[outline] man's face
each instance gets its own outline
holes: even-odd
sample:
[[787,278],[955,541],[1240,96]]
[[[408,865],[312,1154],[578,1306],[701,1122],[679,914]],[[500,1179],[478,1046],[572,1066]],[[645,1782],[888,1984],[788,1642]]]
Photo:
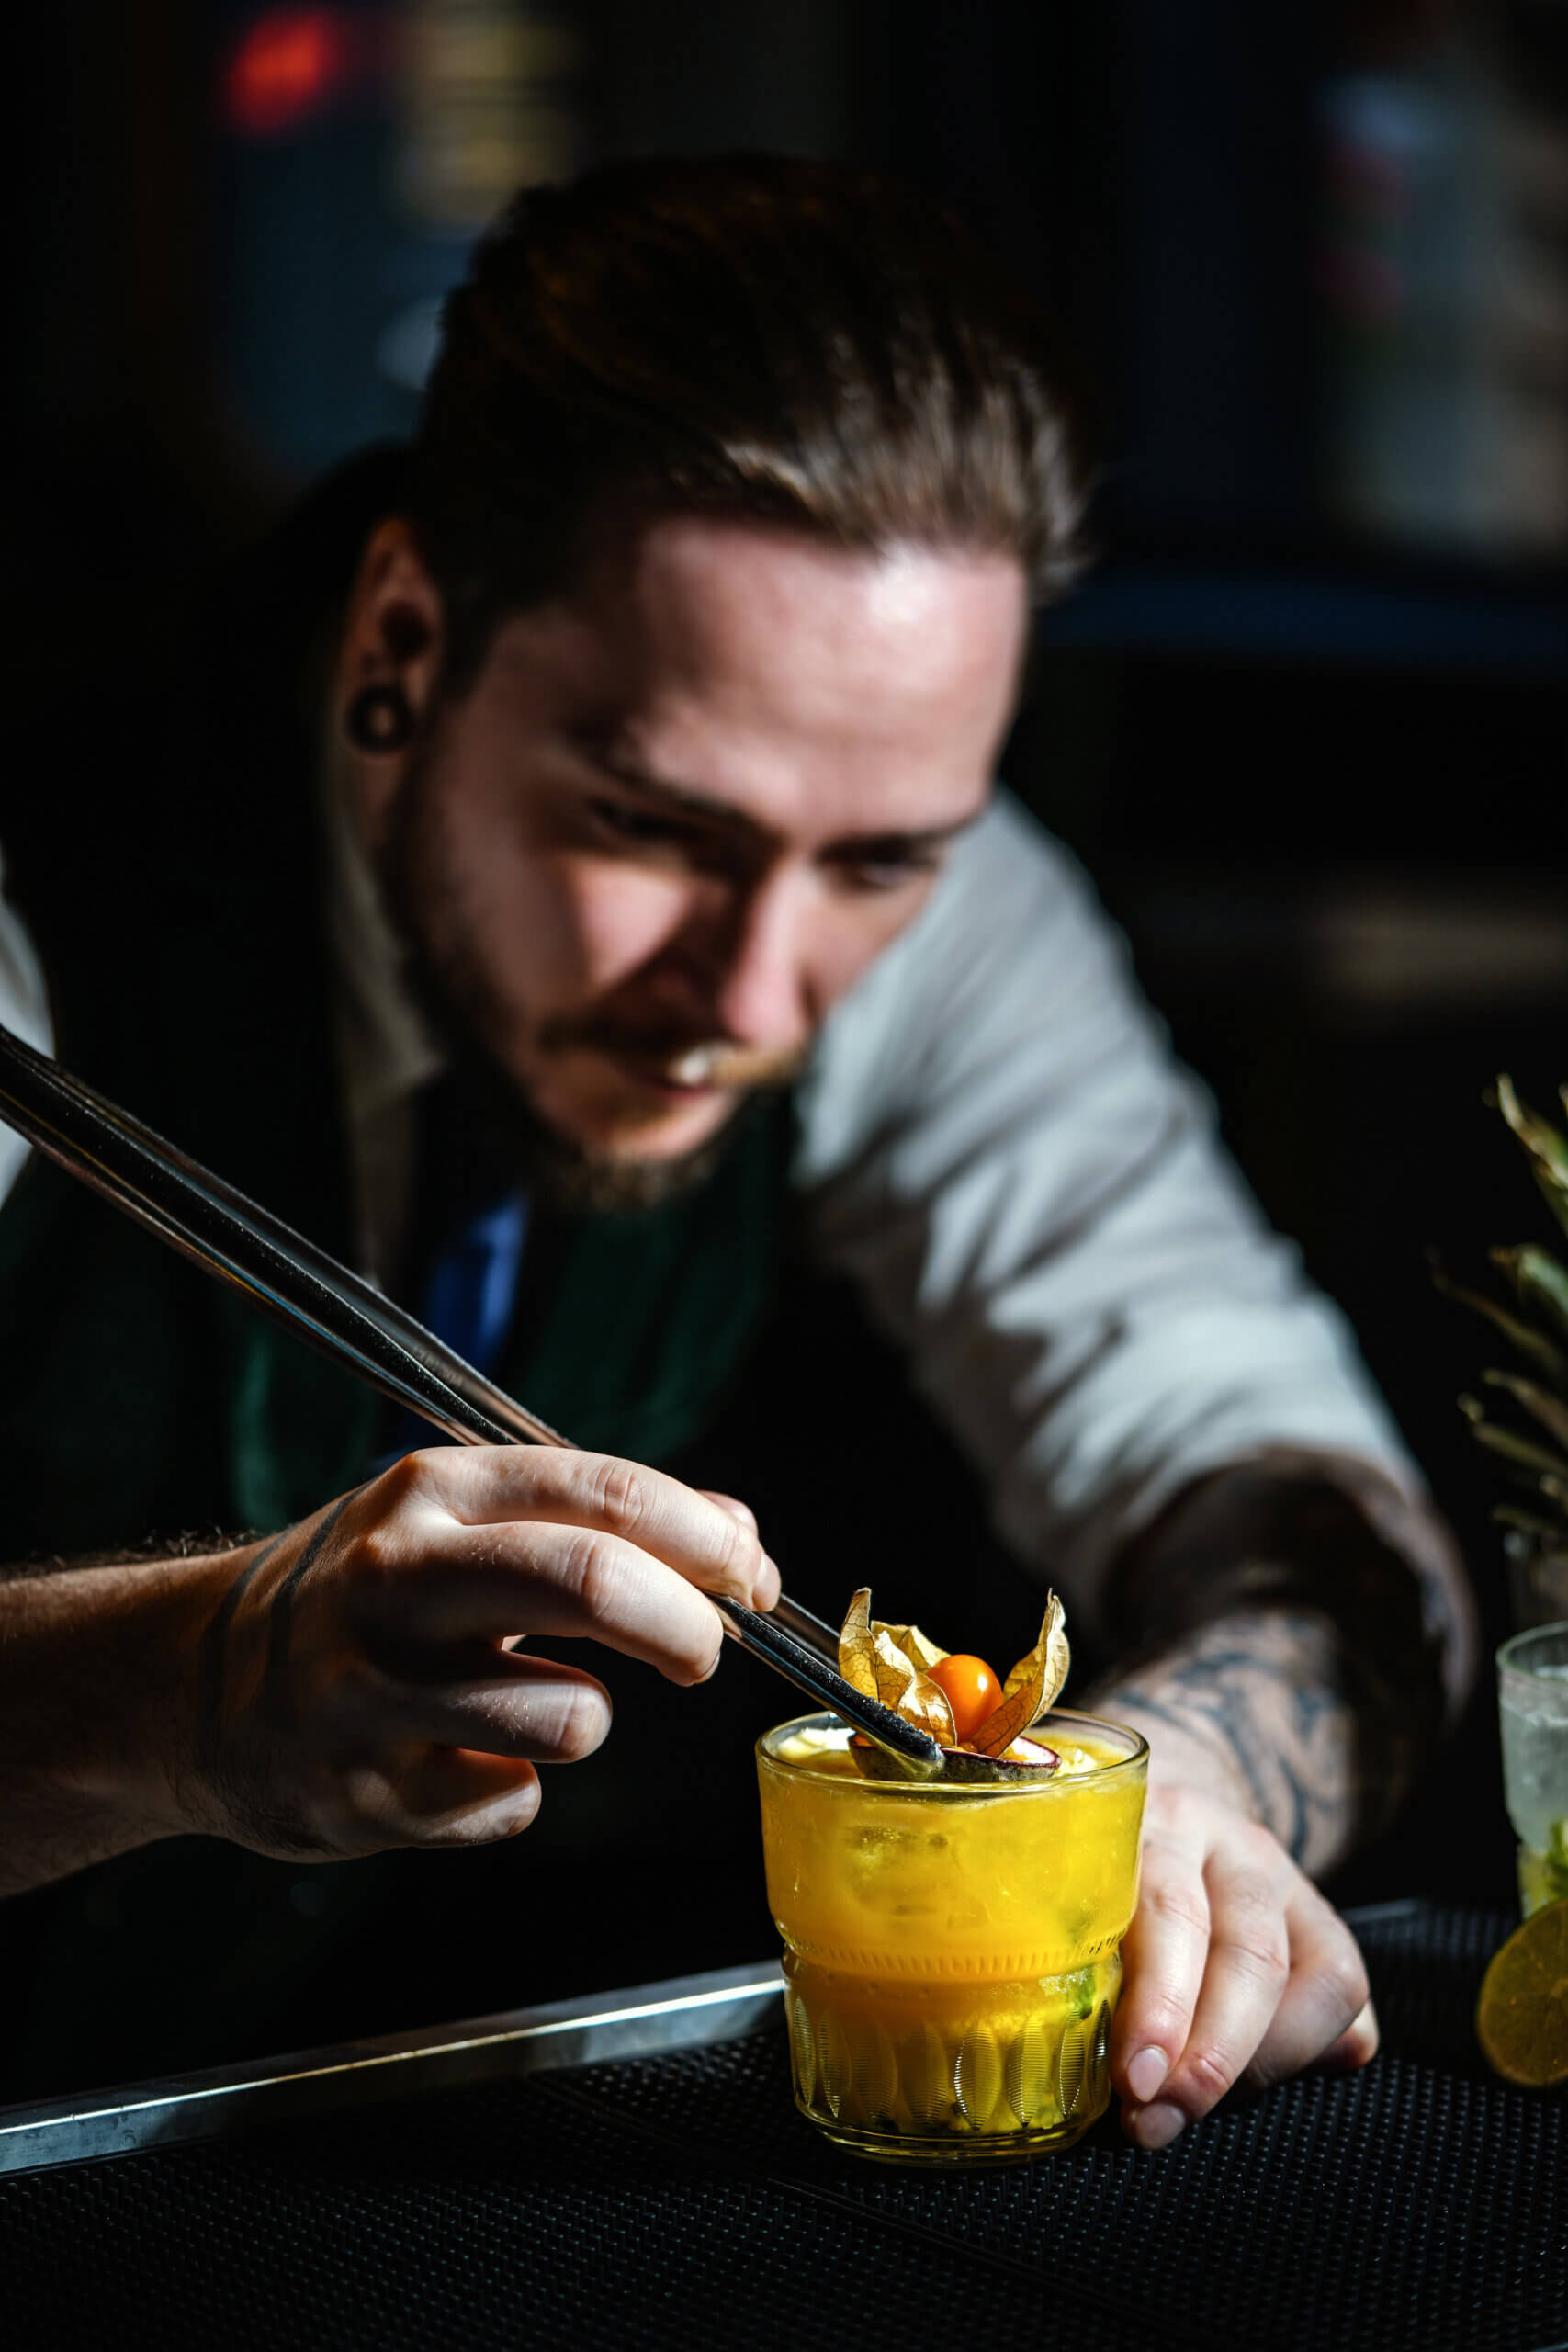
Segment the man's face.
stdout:
[[1017,687],[1027,612],[1021,569],[1006,557],[902,548],[883,553],[847,552],[785,532],[684,516],[655,523],[632,546],[598,559],[562,599],[504,620],[469,691],[436,705],[423,750],[391,786],[361,787],[361,809],[418,956],[448,1012],[517,1083],[537,1117],[570,1148],[598,1162],[679,1162],[713,1139],[750,1089],[788,1078],[831,1007],[922,906],[953,837],[980,814]]

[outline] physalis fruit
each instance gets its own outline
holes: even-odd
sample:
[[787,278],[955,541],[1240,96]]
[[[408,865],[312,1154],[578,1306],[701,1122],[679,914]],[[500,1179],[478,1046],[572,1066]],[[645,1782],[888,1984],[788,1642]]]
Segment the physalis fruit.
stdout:
[[[1025,1736],[1054,1706],[1065,1683],[1070,1660],[1062,1603],[1050,1592],[1038,1638],[1000,1685],[984,1660],[943,1650],[915,1626],[883,1623],[870,1618],[870,1588],[861,1588],[852,1597],[840,1634],[839,1670],[851,1686],[931,1734],[951,1755],[987,1758],[1009,1768],[1008,1777],[1031,1770],[1055,1772],[1060,1760],[1055,1750]],[[860,1741],[851,1747],[864,1768],[874,1772],[880,1760],[874,1748],[862,1758]]]

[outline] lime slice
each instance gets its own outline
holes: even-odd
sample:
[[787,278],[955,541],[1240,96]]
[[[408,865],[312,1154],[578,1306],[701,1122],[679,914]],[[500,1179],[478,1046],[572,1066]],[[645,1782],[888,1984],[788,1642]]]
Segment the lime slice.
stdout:
[[1533,1913],[1495,1954],[1486,1970],[1477,2003],[1476,2030],[1483,2052],[1495,2071],[1510,2084],[1541,2089],[1568,2081],[1568,1899],[1560,1899]]

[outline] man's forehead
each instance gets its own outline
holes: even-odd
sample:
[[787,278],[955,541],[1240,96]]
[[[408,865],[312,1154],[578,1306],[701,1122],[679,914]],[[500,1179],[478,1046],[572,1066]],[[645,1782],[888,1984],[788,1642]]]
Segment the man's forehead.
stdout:
[[491,672],[504,718],[525,737],[536,721],[565,732],[630,787],[662,797],[666,805],[813,842],[948,831],[978,813],[1016,694],[1028,613],[1022,571],[1011,558],[959,548],[847,548],[772,526],[682,514],[652,520],[634,541],[601,546],[554,605],[515,616],[497,632]]
[[1010,554],[900,542],[884,548],[842,548],[798,530],[700,515],[656,516],[633,537],[600,537],[556,601],[502,623],[492,644],[495,671],[525,670],[543,657],[558,669],[562,684],[617,694],[705,694],[790,704],[804,723],[815,708],[899,729],[917,706],[944,704],[958,717],[1012,700],[1028,623],[1023,569]]
[[770,639],[776,631],[840,645],[842,622],[852,617],[857,639],[896,651],[910,641],[966,625],[1010,643],[1020,626],[1025,594],[1023,571],[1015,558],[999,552],[899,540],[875,547],[845,546],[800,529],[695,514],[658,516],[611,559],[623,593],[655,616],[670,615],[730,640]]

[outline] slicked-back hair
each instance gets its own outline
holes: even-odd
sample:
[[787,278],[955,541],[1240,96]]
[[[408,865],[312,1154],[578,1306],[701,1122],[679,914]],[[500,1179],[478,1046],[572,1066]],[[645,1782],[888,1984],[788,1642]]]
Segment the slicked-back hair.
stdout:
[[540,602],[564,585],[592,528],[625,529],[626,517],[694,512],[798,530],[850,549],[905,543],[1015,555],[1043,601],[1074,572],[1082,491],[1057,357],[1043,322],[953,216],[915,191],[866,171],[777,157],[738,157],[626,164],[519,194],[479,244],[468,280],[449,297],[415,449],[410,516],[446,607],[447,686],[470,681],[502,616]]

